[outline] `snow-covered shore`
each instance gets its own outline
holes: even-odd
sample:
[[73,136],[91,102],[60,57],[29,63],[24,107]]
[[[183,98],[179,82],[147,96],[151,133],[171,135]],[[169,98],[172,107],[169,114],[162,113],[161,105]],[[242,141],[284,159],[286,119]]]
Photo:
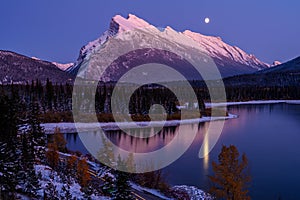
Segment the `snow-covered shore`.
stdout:
[[[63,122],[59,123],[46,123],[41,125],[45,130],[47,134],[52,134],[57,126],[62,133],[71,133],[80,131],[84,132],[85,131],[92,131],[97,130],[100,126],[104,130],[119,130],[120,128],[125,129],[129,129],[137,126],[144,127],[148,127],[149,122],[121,122],[117,125],[115,122],[99,123],[77,123],[76,128],[74,123],[65,123]],[[151,127],[162,127],[162,126],[166,127],[177,126],[181,123],[182,124],[191,124],[205,122],[220,120],[228,119],[237,118],[237,115],[231,114],[226,117],[205,117],[193,119],[178,120],[162,121],[151,121]],[[254,100],[256,101],[235,102],[213,103],[205,103],[207,108],[214,107],[222,106],[243,105],[267,104],[276,104],[280,103],[295,104],[300,104],[300,100]]]
[[[97,130],[100,126],[102,130],[120,130],[120,128],[125,129],[129,129],[135,127],[136,127],[136,125],[140,126],[141,128],[146,127],[148,127],[149,123],[150,122],[119,122],[118,125],[114,122],[110,122],[106,123],[77,123],[75,128],[75,123],[49,123],[41,124],[47,134],[52,134],[57,126],[63,134],[64,133],[72,133],[80,131],[83,132],[88,131],[92,131]],[[228,116],[224,117],[205,117],[193,119],[178,120],[162,121],[152,121],[151,123],[151,127],[166,127],[177,126],[180,124],[191,124],[205,122],[220,120],[224,120],[228,119],[237,118],[237,115],[229,114]]]
[[208,108],[213,107],[224,106],[241,105],[247,105],[264,104],[276,104],[280,103],[295,104],[300,104],[300,100],[255,100],[251,101],[247,101],[237,102],[232,102],[214,103],[205,103],[205,106]]

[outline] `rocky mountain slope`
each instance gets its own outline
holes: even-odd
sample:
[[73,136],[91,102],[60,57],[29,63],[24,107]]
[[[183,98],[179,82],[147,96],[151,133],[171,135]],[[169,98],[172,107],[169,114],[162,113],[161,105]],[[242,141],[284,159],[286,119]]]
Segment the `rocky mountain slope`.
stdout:
[[[164,42],[176,46],[181,46],[187,54],[192,54],[192,48],[191,43],[198,45],[206,55],[208,55],[213,59],[220,71],[223,77],[226,77],[241,74],[252,73],[259,70],[268,68],[269,65],[257,59],[254,55],[248,54],[239,48],[234,46],[229,45],[224,42],[219,37],[207,36],[187,30],[183,32],[178,32],[169,27],[162,29],[157,28],[135,15],[129,14],[128,18],[123,18],[122,16],[118,15],[112,18],[109,28],[102,36],[82,47],[78,58],[75,64],[66,70],[73,75],[77,74],[78,70],[82,65],[86,61],[90,58],[91,54],[113,38],[125,32],[126,32],[126,39],[128,42],[134,38],[141,37],[140,39],[146,42],[151,42],[155,38],[163,38]],[[136,52],[131,55],[125,55],[126,59],[126,63],[124,65],[124,59],[119,59],[110,66],[110,71],[122,73],[127,69],[136,66],[132,63],[138,63],[141,61],[133,60],[137,58]],[[178,58],[175,62],[172,56],[160,52],[156,52],[152,48],[151,54],[143,57],[143,62],[151,62],[160,60],[161,61],[169,62],[173,60],[174,65],[179,62]],[[108,76],[110,77],[104,77],[104,80],[114,80],[118,77]],[[143,34],[139,35],[137,30],[143,30]],[[145,51],[151,51],[146,49],[141,55],[145,55]],[[194,74],[191,72],[185,72],[188,74]],[[180,66],[184,69],[186,66]],[[109,52],[112,54],[115,52]]]
[[0,50],[0,84],[13,83],[24,83],[29,82],[29,84],[32,80],[36,80],[38,79],[43,82],[47,82],[46,81],[48,77],[53,83],[60,83],[72,80],[73,76],[64,72],[55,65],[50,62],[40,60],[24,56],[13,52]]

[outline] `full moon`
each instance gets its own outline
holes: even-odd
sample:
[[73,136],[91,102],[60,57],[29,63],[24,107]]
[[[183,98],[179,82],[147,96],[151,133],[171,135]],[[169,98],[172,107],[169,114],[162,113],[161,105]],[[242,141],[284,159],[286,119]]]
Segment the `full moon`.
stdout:
[[210,20],[207,16],[204,21],[205,21],[206,24],[210,23]]

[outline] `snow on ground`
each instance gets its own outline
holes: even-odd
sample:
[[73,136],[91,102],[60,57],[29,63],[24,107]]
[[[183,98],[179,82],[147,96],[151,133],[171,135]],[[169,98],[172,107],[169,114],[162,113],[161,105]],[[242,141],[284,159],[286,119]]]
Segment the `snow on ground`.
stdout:
[[145,188],[141,186],[135,184],[131,182],[130,184],[133,189],[143,192],[146,192],[151,194],[155,196],[160,198],[161,199],[167,200],[171,200],[171,199],[165,196],[157,190],[153,189]]
[[19,200],[31,200],[33,199],[25,195],[21,194],[17,194],[17,197],[15,197]]
[[[175,186],[171,188],[175,191],[181,191],[185,192],[189,195],[190,199],[191,200],[213,200],[213,199],[209,194],[198,188],[194,186],[181,185],[179,186]],[[167,197],[158,191],[158,190],[146,188],[140,186],[133,183],[131,183],[131,187],[135,189],[136,190],[143,192],[146,192],[158,197],[158,198],[166,200],[172,200],[172,199]]]
[[[58,194],[58,196],[65,196],[65,192],[63,190],[64,185],[67,189],[69,186],[69,190],[72,195],[72,197],[76,199],[81,200],[86,199],[82,196],[84,195],[81,191],[81,187],[72,177],[69,184],[64,182],[63,181],[59,174],[53,170],[48,166],[42,165],[36,165],[35,167],[36,173],[37,175],[41,174],[41,177],[39,181],[41,186],[41,188],[39,191],[39,196],[43,196],[44,195],[44,191],[51,182],[54,186]],[[110,198],[99,196],[92,195],[92,200],[109,200]]]
[[183,191],[187,193],[189,195],[190,199],[191,200],[212,200],[213,198],[207,193],[196,187],[192,186],[181,185],[179,186],[174,186],[172,189],[179,191]]
[[[56,190],[57,191],[59,195],[64,194],[63,190],[62,192],[62,186],[63,188],[64,184],[57,172],[53,171],[50,167],[42,165],[36,165],[35,168],[37,176],[40,173],[42,177],[41,178],[39,181],[40,181],[41,189],[39,192],[40,194],[38,195],[43,196],[43,192],[47,187],[48,184],[51,183],[55,186]],[[70,186],[70,191],[72,195],[74,198],[83,199],[83,194],[80,190],[81,188],[79,184],[72,181],[73,182]]]
[[[41,124],[44,128],[47,134],[52,134],[57,126],[62,133],[69,133],[81,131],[82,132],[88,131],[92,131],[96,130],[101,127],[102,130],[119,130],[120,128],[125,129],[135,128],[137,124],[141,128],[145,127],[149,128],[149,122],[119,122],[118,124],[114,122],[100,123],[77,123],[75,128],[75,123],[65,123],[59,122],[61,123],[49,123]],[[163,127],[177,126],[180,124],[189,124],[205,122],[220,120],[228,119],[237,118],[237,116],[232,114],[228,114],[230,115],[226,117],[205,117],[193,119],[178,120],[162,121],[151,121],[150,127],[158,127],[165,126]],[[207,103],[205,104],[207,108],[214,107],[222,106],[241,105],[267,104],[285,103],[290,104],[300,104],[300,100],[254,100],[256,101],[234,102],[212,103]]]
[[[145,127],[149,128],[149,122],[119,122],[118,124],[114,122],[110,122],[106,123],[76,123],[76,128],[74,123],[49,123],[41,124],[47,134],[52,134],[57,126],[60,130],[63,133],[67,133],[91,131],[96,130],[101,127],[103,131],[104,130],[119,130],[120,128],[125,129],[135,128],[137,124],[141,128]],[[214,121],[219,120],[223,120],[235,118],[238,116],[231,114],[228,115],[230,116],[222,117],[205,117],[193,119],[178,120],[162,121],[151,121],[150,127],[158,127],[165,126],[163,127],[177,126],[181,124],[192,124],[196,123]]]
[[210,107],[226,106],[237,105],[244,105],[265,104],[275,104],[279,103],[296,104],[300,104],[300,100],[255,100],[253,101],[235,102],[231,102],[213,103],[205,103],[205,106],[209,108]]

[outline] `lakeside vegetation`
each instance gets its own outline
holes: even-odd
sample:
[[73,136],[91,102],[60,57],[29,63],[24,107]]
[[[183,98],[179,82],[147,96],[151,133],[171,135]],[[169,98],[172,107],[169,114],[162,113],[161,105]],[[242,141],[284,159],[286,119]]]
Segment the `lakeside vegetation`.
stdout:
[[[83,122],[90,122],[90,118],[96,114],[91,113],[89,109],[89,101],[85,102],[86,106],[78,103],[90,98],[89,96],[79,95],[72,99],[73,86],[70,84],[54,84],[49,81],[44,85],[39,80],[23,85],[0,85],[0,95],[6,95],[9,97],[18,97],[20,100],[19,104],[24,109],[19,114],[24,116],[28,114],[30,104],[36,102],[39,106],[41,122],[44,123],[73,122],[72,101],[74,106],[80,107],[84,107],[81,113],[77,113]],[[194,88],[198,102],[191,102],[189,95],[184,93],[185,91],[178,82],[179,91],[187,98],[184,100],[185,108],[179,108],[179,102],[175,95],[169,90],[163,87],[156,86],[151,85],[142,87],[136,90],[130,99],[129,108],[124,107],[122,102],[125,101],[124,97],[128,94],[126,88],[123,89],[116,107],[120,110],[119,119],[125,113],[130,114],[132,121],[150,121],[149,110],[152,105],[159,104],[163,106],[166,112],[166,120],[179,120],[182,114],[181,109],[185,109],[185,119],[190,118],[198,118],[202,116],[210,116],[211,112],[209,108],[205,108],[204,102],[210,102],[208,90],[203,82],[192,81],[191,84]],[[277,87],[264,87],[256,86],[242,87],[226,86],[227,101],[273,100],[287,100],[300,99],[300,88],[292,86]],[[100,83],[95,95],[95,111],[99,122],[114,122],[114,118],[111,111],[111,104],[110,100],[114,87],[114,83]],[[161,113],[157,113],[157,117],[152,114],[153,119],[161,117]],[[83,86],[83,91],[89,90],[89,86]]]
[[[71,152],[66,149],[66,142],[63,136],[57,128],[53,136],[47,138],[39,123],[47,121],[56,122],[72,120],[72,116],[70,108],[70,95],[66,91],[71,92],[71,85],[52,86],[50,82],[45,86],[33,83],[31,87],[28,85],[24,86],[18,85],[2,86],[1,90],[0,101],[1,112],[0,115],[0,131],[1,135],[0,140],[0,158],[1,198],[6,199],[16,198],[18,193],[35,198],[41,198],[41,190],[44,199],[55,196],[60,199],[68,199],[70,196],[71,185],[67,185],[63,192],[63,196],[59,196],[53,184],[48,181],[47,187],[41,187],[39,180],[41,175],[35,173],[35,167],[38,165],[49,166],[52,172],[52,176],[60,176],[64,183],[72,182],[78,184],[82,193],[87,200],[90,195],[110,196],[114,198],[124,195],[130,199],[132,194],[128,194],[131,189],[130,181],[140,185],[140,186],[157,189],[167,196],[179,199],[188,199],[188,194],[174,190],[167,182],[167,177],[160,171],[155,171],[137,175],[119,172],[115,169],[102,166],[114,176],[111,178],[108,173],[103,175],[104,182],[97,179],[93,178],[89,172],[89,162],[93,162],[97,163],[95,159],[90,156],[84,156],[79,152]],[[214,162],[213,167],[215,173],[215,177],[211,176],[212,182],[219,183],[223,181],[220,179],[228,176],[223,174],[227,166],[232,167],[231,161],[237,166],[229,176],[235,176],[240,177],[247,165],[247,160],[243,155],[241,164],[237,161],[239,156],[237,150],[230,146],[230,150],[223,149],[219,157],[220,166]],[[218,185],[218,191],[211,189],[211,194],[218,196],[221,189],[230,191],[228,199],[239,199],[236,195],[242,194],[241,199],[248,198],[244,183],[247,183],[246,177],[241,181],[237,192],[236,187],[231,185],[228,190],[228,185]],[[116,155],[112,155],[113,162],[120,166],[134,168],[133,160],[129,156],[126,161],[121,159]],[[177,106],[174,106],[168,111],[167,120],[180,119],[180,110],[175,110]],[[132,119],[135,121],[147,121],[149,116],[139,113],[132,113]],[[104,113],[105,108],[102,113],[98,113],[98,118],[108,122],[113,119],[111,112]],[[203,107],[199,116],[209,116],[211,110]],[[191,111],[185,117],[194,117],[198,114]],[[103,150],[107,153],[100,152],[100,155],[109,155],[107,150]],[[86,119],[91,114],[89,113],[81,117]],[[168,101],[165,105],[172,105]]]
[[[150,172],[145,174],[133,175],[120,172],[112,168],[110,169],[98,163],[95,159],[90,156],[85,156],[78,152],[73,153],[68,151],[66,147],[66,141],[59,129],[55,129],[55,134],[47,137],[40,125],[40,113],[37,103],[30,105],[30,115],[19,115],[24,111],[17,96],[10,98],[2,94],[0,97],[0,107],[2,112],[0,112],[0,198],[5,200],[18,199],[22,196],[31,199],[43,199],[47,200],[60,199],[93,199],[106,196],[115,199],[132,199],[131,187],[129,181],[133,181],[143,186],[151,187],[165,191],[170,197],[174,195],[171,188],[164,181],[161,171]],[[91,176],[90,167],[91,162],[98,164],[107,171],[104,175],[108,176],[112,173],[113,179],[105,177],[104,181],[100,178]],[[117,165],[125,167],[133,166],[133,160],[129,158],[125,161],[118,158],[115,160]],[[74,187],[77,187],[76,195],[74,193]],[[58,190],[59,185],[64,186]],[[113,190],[108,189],[110,186]]]

